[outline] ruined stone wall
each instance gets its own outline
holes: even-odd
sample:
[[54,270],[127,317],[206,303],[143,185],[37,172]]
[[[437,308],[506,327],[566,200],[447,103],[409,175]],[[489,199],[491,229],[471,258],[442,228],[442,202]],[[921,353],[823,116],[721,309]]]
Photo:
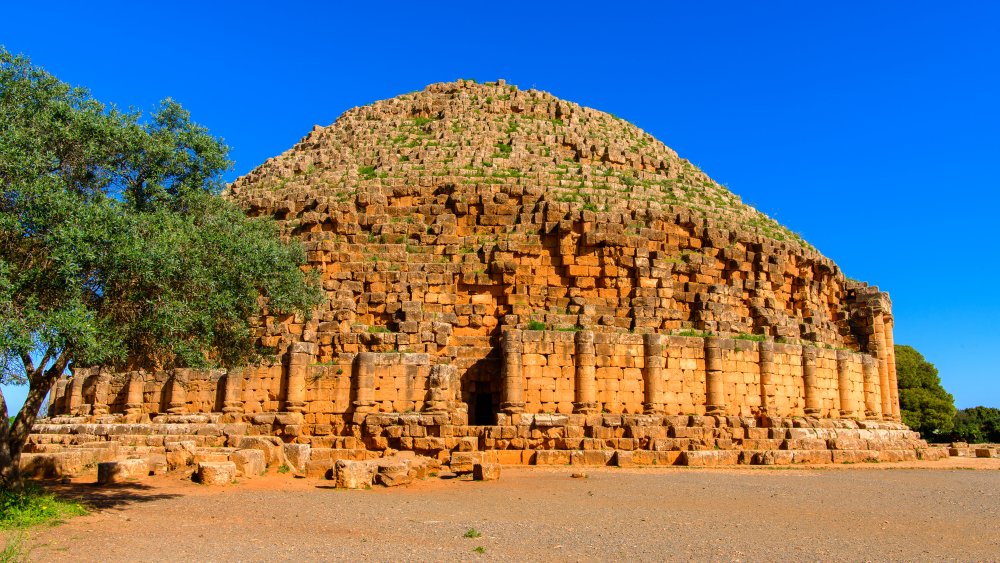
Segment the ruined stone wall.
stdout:
[[[509,412],[701,415],[892,419],[892,410],[881,407],[895,395],[894,389],[884,392],[882,373],[888,372],[875,356],[842,350],[747,340],[583,331],[523,331],[515,329],[505,332],[502,358],[489,386],[494,406]],[[52,414],[179,414],[225,412],[236,415],[276,412],[302,412],[306,433],[314,425],[345,425],[349,413],[455,412],[470,410],[469,394],[462,394],[462,374],[452,366],[433,364],[428,354],[363,352],[340,364],[301,363],[302,375],[296,382],[292,375],[297,366],[294,353],[286,363],[229,372],[179,369],[148,374],[137,372],[116,374],[80,368],[72,378],[60,380],[53,393]]]
[[[577,380],[581,371],[593,366],[594,405],[588,410],[616,414],[637,414],[651,411],[666,415],[706,414],[709,406],[705,338],[676,336],[657,338],[657,350],[651,354],[648,350],[652,335],[598,333],[584,338],[593,338],[593,361],[587,355],[578,332],[544,331],[516,331],[521,343],[521,373],[524,379],[524,413],[563,413],[582,412],[576,403],[587,403],[589,398],[580,396],[587,383]],[[876,405],[881,393],[880,381],[871,373],[869,395],[866,399],[863,372],[864,354],[816,347],[735,339],[710,339],[719,344],[722,401],[720,415],[757,416],[763,412],[773,416],[802,416],[809,415],[823,418],[864,417],[866,400]],[[762,370],[767,372],[763,397],[761,390]],[[812,383],[807,403],[806,373]]]

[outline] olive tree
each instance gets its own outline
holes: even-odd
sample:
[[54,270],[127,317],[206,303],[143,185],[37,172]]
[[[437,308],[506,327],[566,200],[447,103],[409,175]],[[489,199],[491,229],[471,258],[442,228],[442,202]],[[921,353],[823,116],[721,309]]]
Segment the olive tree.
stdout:
[[224,185],[220,176],[230,165],[224,143],[191,120],[187,110],[167,99],[150,115],[108,107],[94,99],[87,90],[65,84],[21,56],[0,50],[0,323],[0,376],[3,382],[26,384],[29,390],[23,407],[10,422],[6,402],[0,392],[0,486],[19,486],[19,456],[47,392],[69,366],[109,365],[121,369],[228,366],[254,361],[261,352],[248,321],[264,306],[275,312],[306,314],[322,300],[318,281],[305,270],[305,253],[299,244],[283,242],[272,220],[247,218],[236,205],[218,196]]

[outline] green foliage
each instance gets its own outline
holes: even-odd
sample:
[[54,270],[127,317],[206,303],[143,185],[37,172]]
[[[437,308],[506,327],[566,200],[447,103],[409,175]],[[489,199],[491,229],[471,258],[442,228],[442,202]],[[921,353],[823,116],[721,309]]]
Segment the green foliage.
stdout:
[[363,179],[368,180],[375,178],[376,174],[374,166],[366,166],[358,168],[358,172]]
[[[179,104],[167,99],[148,117],[103,106],[84,89],[69,87],[22,57],[0,52],[0,246],[0,380],[30,384],[28,398],[9,435],[7,423],[0,426],[0,443],[10,444],[15,458],[50,384],[70,365],[108,364],[121,369],[226,366],[243,364],[261,357],[247,320],[260,311],[260,297],[270,313],[306,313],[323,299],[317,278],[304,274],[305,254],[300,245],[282,243],[273,220],[248,218],[235,204],[219,197],[229,148],[197,124]],[[4,482],[11,467],[0,454]]]
[[953,441],[962,441],[972,443],[1000,443],[1000,409],[988,407],[979,406],[961,410],[956,413],[952,430],[948,438]]
[[766,340],[766,336],[761,334],[756,334],[740,333],[733,337],[735,341],[736,340],[745,340],[758,342],[762,342]]
[[528,322],[527,326],[527,330],[546,330],[546,326],[544,322],[534,320]]
[[248,219],[239,208],[216,195],[222,186],[221,173],[228,166],[226,145],[190,120],[187,112],[169,99],[144,123],[138,114],[107,109],[84,90],[70,88],[24,59],[0,52],[0,111],[4,116],[0,149],[0,317],[3,326],[0,341],[7,368],[24,350],[68,351],[76,364],[111,363],[122,367],[128,362],[143,367],[232,365],[255,357],[247,318],[258,311],[258,295],[267,297],[269,310],[280,312],[306,311],[321,300],[317,287],[299,269],[306,259],[301,246],[281,243],[275,225],[270,220]]
[[688,329],[678,333],[679,336],[692,337],[706,338],[713,335],[708,331],[700,331],[692,329]]
[[280,474],[286,474],[290,472],[291,468],[286,464],[282,464],[277,468],[277,472]]
[[475,529],[473,528],[469,528],[462,537],[469,538],[476,538],[481,537],[482,534]]
[[486,548],[483,546],[478,546],[473,549],[473,551],[479,554],[483,554],[486,552]]
[[61,499],[33,485],[29,485],[19,490],[0,489],[0,529],[8,529],[23,528],[46,523],[55,524],[66,518],[87,514],[86,508],[79,503]]
[[941,384],[937,369],[912,347],[904,345],[895,345],[896,367],[902,421],[912,429],[921,433],[927,440],[943,439],[952,427],[955,410],[953,396],[945,391]]

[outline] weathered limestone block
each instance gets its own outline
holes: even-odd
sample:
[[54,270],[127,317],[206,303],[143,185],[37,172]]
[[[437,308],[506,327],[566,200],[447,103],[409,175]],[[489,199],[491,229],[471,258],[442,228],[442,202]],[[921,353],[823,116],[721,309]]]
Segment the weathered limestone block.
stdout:
[[144,459],[125,459],[127,460],[103,462],[98,464],[98,484],[104,485],[120,483],[145,477],[149,475],[149,471],[148,462]]
[[501,467],[499,463],[476,463],[473,468],[473,480],[480,481],[491,481],[500,479]]
[[199,464],[197,474],[198,482],[204,485],[228,485],[234,483],[237,473],[237,468],[235,463],[227,461],[225,462],[203,462]]
[[284,454],[283,443],[280,438],[273,436],[242,436],[236,445],[240,449],[256,449],[262,451],[265,457],[265,463],[268,467],[284,463]]
[[174,470],[186,467],[192,465],[196,451],[196,444],[192,441],[171,442],[165,445],[165,454],[168,470]]
[[255,449],[241,449],[232,452],[228,457],[236,466],[238,475],[249,477],[261,476],[265,472],[267,468],[264,451]]
[[55,478],[78,475],[86,468],[90,457],[87,452],[71,450],[41,453],[22,453],[20,464],[21,475],[26,478]]
[[293,444],[283,444],[283,451],[285,459],[292,469],[299,473],[305,473],[306,465],[310,458],[311,448],[310,444]]
[[483,452],[473,451],[467,452],[452,452],[449,465],[452,471],[459,474],[472,472],[475,464],[483,462]]
[[150,475],[164,475],[170,470],[165,455],[161,454],[152,454],[147,457],[147,459]]
[[609,464],[614,456],[616,450],[604,449],[595,449],[591,450],[580,450],[570,452],[570,465],[593,466],[605,466]]
[[337,460],[335,467],[336,477],[335,479],[337,488],[353,489],[362,489],[370,487],[373,483],[375,476],[376,468],[373,463],[359,461],[341,460]]
[[740,452],[736,450],[706,450],[702,451],[691,451],[681,452],[679,465],[708,467],[712,466],[735,465],[739,463],[740,457]]
[[378,464],[376,479],[377,483],[389,487],[404,485],[412,482],[414,477],[410,467],[410,460],[406,459],[390,459]]
[[331,480],[335,478],[334,460],[328,458],[324,459],[311,459],[306,463],[305,476],[310,478],[325,479],[329,479]]

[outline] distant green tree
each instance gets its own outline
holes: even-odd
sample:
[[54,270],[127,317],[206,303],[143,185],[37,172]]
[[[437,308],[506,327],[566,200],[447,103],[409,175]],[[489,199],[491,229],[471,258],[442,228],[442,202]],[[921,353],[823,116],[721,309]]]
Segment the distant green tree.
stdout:
[[302,270],[306,258],[300,245],[281,242],[274,221],[248,218],[239,208],[218,196],[223,185],[220,173],[229,167],[226,146],[193,121],[177,103],[167,100],[148,118],[104,106],[83,89],[68,86],[22,57],[0,50],[0,380],[29,385],[26,402],[11,422],[2,392],[0,396],[0,486],[20,486],[18,467],[21,450],[47,392],[68,366],[109,365],[122,369],[223,366],[239,365],[259,357],[248,319],[265,307],[271,312],[308,313],[322,298],[317,282]]
[[928,440],[944,440],[951,429],[956,410],[953,396],[942,387],[937,368],[923,357],[920,353],[910,346],[896,344],[895,349],[897,378],[902,419],[910,428],[919,432]]
[[1000,409],[980,406],[959,410],[955,416],[953,428],[950,434],[953,441],[962,441],[972,443],[1000,443]]

